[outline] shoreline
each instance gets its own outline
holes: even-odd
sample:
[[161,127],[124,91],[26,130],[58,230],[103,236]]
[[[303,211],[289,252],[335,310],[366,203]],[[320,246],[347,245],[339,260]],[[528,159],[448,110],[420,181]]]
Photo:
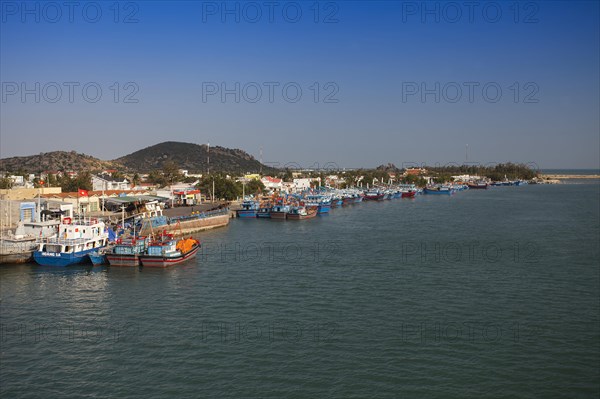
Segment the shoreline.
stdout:
[[600,179],[600,175],[597,174],[593,175],[568,174],[540,174],[540,178],[545,179],[557,180],[578,179]]

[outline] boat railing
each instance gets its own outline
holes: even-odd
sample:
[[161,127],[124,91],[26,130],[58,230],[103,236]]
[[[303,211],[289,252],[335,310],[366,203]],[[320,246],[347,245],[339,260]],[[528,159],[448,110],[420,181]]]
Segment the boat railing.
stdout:
[[36,243],[43,244],[66,245],[73,245],[82,244],[90,241],[90,239],[81,238],[77,238],[73,239],[56,237],[53,237],[49,238],[41,238],[36,241]]

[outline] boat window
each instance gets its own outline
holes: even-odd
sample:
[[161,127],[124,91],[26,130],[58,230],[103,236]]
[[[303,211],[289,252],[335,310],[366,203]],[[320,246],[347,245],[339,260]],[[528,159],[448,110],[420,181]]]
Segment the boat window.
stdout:
[[67,254],[70,250],[70,246],[65,246],[65,252],[67,252]]

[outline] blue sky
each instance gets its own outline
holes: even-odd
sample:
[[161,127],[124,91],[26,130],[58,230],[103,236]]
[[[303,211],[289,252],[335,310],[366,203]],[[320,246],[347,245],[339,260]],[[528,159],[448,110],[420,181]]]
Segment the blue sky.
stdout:
[[305,167],[333,162],[344,167],[372,167],[389,162],[397,164],[465,162],[465,145],[469,145],[469,162],[489,163],[510,161],[536,164],[542,168],[599,168],[600,159],[599,2],[480,2],[471,10],[461,2],[346,1],[332,2],[279,2],[271,9],[267,2],[119,2],[82,2],[71,7],[59,2],[1,2],[0,69],[2,92],[0,116],[0,158],[59,150],[73,150],[109,160],[159,142],[171,140],[241,148],[258,157],[263,148],[263,161],[283,165],[291,161]]

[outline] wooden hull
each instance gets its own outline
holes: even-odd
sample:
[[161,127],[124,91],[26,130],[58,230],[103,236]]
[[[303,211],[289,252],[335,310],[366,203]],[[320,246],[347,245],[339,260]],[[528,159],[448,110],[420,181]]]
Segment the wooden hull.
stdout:
[[141,255],[139,259],[143,267],[162,268],[173,266],[186,261],[194,257],[198,251],[201,245],[195,245],[190,251],[180,256],[174,257],[153,256],[147,255]]
[[287,212],[273,212],[273,210],[270,214],[270,218],[273,219],[286,219]]
[[287,214],[287,219],[290,220],[303,220],[313,218],[317,216],[317,209],[309,209],[311,210],[307,210],[307,214],[305,215],[290,213]]
[[111,267],[136,267],[140,265],[139,254],[124,255],[110,254],[106,256]]
[[28,263],[33,261],[33,251],[23,252],[25,253],[4,254],[0,254],[0,264],[15,264]]

